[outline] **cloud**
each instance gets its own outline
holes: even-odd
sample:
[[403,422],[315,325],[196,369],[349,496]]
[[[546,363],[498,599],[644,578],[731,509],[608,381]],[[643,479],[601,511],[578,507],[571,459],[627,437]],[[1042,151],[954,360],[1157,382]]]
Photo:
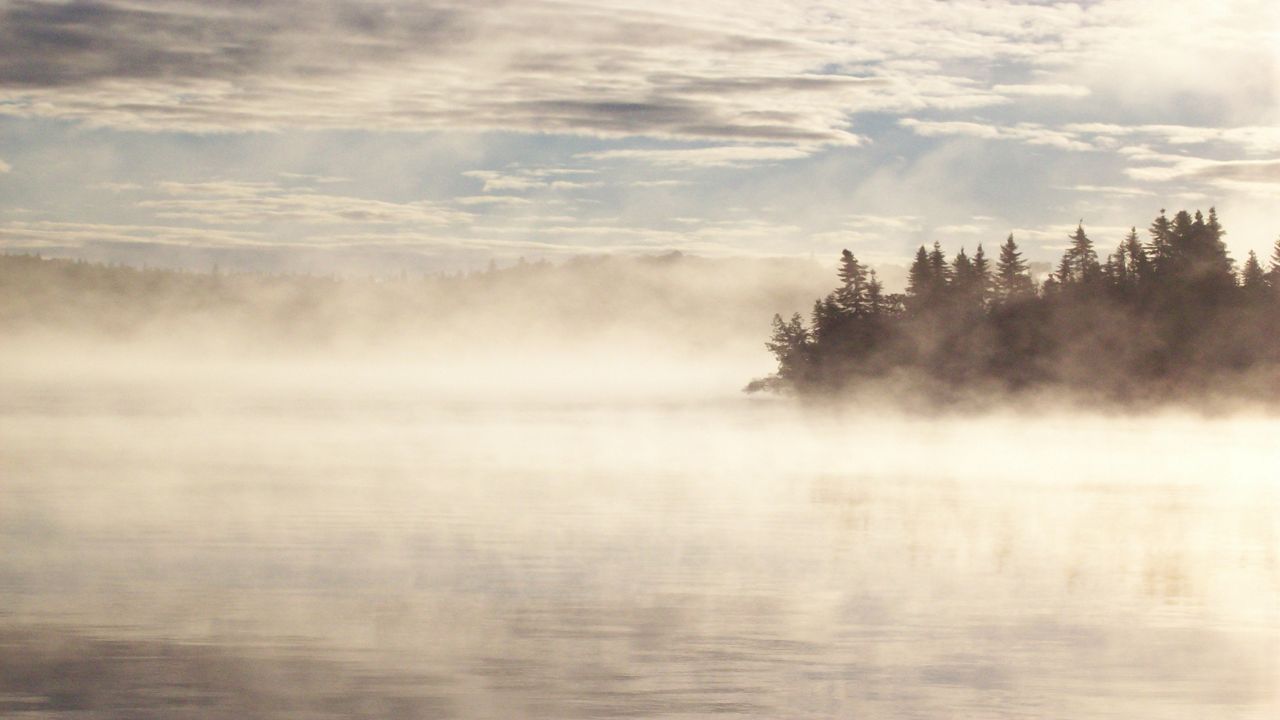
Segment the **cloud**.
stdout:
[[[238,0],[10,0],[0,3],[0,121],[23,130],[22,171],[41,174],[15,191],[10,207],[40,207],[37,217],[94,223],[109,218],[185,243],[170,224],[227,232],[227,242],[369,242],[436,242],[448,249],[487,239],[617,247],[721,242],[747,251],[792,250],[829,239],[865,238],[887,254],[926,238],[939,224],[980,225],[973,212],[996,214],[1001,226],[1120,214],[1151,205],[1149,193],[1213,192],[1215,200],[1276,191],[1271,163],[1280,153],[1280,47],[1274,36],[1279,5],[1265,0],[1099,0],[1060,2],[778,0],[762,3],[708,0]],[[758,220],[763,225],[715,225],[714,215]],[[143,147],[146,161],[127,169],[117,161]],[[156,186],[159,176],[187,181]]]
[[1154,192],[1146,189],[1133,187],[1108,186],[1081,184],[1070,187],[1069,189],[1079,192],[1094,193],[1109,195],[1130,196],[1134,196],[1138,197],[1154,195]]
[[229,231],[175,226],[39,221],[28,222],[16,221],[0,225],[0,246],[17,249],[60,248],[75,248],[101,244],[137,244],[194,247],[223,247],[238,248],[259,247],[271,244],[262,234],[249,231]]
[[584,189],[603,185],[600,181],[581,179],[596,174],[596,170],[584,168],[528,168],[515,166],[500,170],[473,170],[462,172],[463,176],[481,180],[483,192],[520,192],[538,190],[569,190]]
[[935,231],[942,234],[974,235],[990,233],[990,228],[984,225],[970,224],[951,224],[937,227]]
[[1189,180],[1202,181],[1222,187],[1261,186],[1277,186],[1272,189],[1280,193],[1280,159],[1256,160],[1233,160],[1223,161],[1191,157],[1173,156],[1160,158],[1165,164],[1148,165],[1131,168],[1125,172],[1131,177],[1140,180],[1162,182],[1178,180]]
[[[75,0],[13,0],[0,11],[0,112],[130,129],[216,132],[316,128],[546,132],[749,144],[852,145],[862,141],[849,124],[858,113],[989,107],[1017,97],[1082,97],[1084,85],[1055,79],[991,84],[982,67],[1002,64],[1067,66],[1089,52],[1079,44],[1100,17],[1130,17],[1107,10],[1134,0],[1107,0],[1091,6],[902,0],[888,13],[880,4],[816,0],[801,8],[789,3],[757,3],[748,9],[727,0],[651,0],[585,0],[568,4],[551,0],[379,0],[271,0],[212,4],[196,0]],[[956,69],[974,67],[972,77]]]
[[1084,97],[1090,94],[1089,88],[1080,85],[1060,84],[997,84],[992,87],[992,91],[999,94],[1015,96],[1036,97],[1062,97],[1077,98]]
[[307,225],[376,224],[406,224],[449,225],[469,222],[471,215],[426,201],[398,203],[292,189],[268,182],[220,182],[194,183],[164,182],[158,188],[166,198],[139,201],[136,206],[150,210],[157,217],[169,220],[180,219],[208,225],[246,225],[284,223]]
[[590,160],[603,161],[621,160],[626,161],[636,161],[664,167],[738,167],[805,158],[817,151],[817,147],[765,145],[748,146],[724,146],[697,148],[659,149],[623,149],[580,153],[574,157]]
[[477,205],[531,205],[531,201],[523,197],[507,195],[482,195],[480,196],[465,196],[454,198],[454,202],[464,205],[472,206]]
[[1069,151],[1088,151],[1100,149],[1097,144],[1083,139],[1078,134],[1033,123],[1020,123],[1009,125],[963,121],[929,121],[907,118],[899,123],[920,135],[929,137],[946,136],[963,136],[990,139],[1017,140],[1032,145],[1047,146]]
[[1180,146],[1216,143],[1241,150],[1249,154],[1272,154],[1280,152],[1280,126],[1213,127],[1159,124],[1122,125],[1098,123],[1080,123],[1063,126],[1066,132],[1161,143]]

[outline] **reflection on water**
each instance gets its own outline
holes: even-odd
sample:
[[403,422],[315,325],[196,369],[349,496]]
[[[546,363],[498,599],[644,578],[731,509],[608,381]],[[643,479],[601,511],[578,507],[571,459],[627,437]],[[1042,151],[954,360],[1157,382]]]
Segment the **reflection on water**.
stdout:
[[1280,709],[1280,454],[1274,442],[1280,423],[1267,420],[916,420],[802,416],[778,403],[741,401],[660,407],[438,405],[392,396],[358,404],[334,391],[321,398],[222,396],[197,406],[43,389],[40,397],[10,391],[0,416],[0,716],[33,718],[456,717],[1051,717],[1272,718]]

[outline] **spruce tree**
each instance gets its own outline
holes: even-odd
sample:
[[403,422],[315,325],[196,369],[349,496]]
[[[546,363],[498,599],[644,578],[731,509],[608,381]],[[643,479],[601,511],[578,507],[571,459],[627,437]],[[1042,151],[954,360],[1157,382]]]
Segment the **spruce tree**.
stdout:
[[1149,279],[1151,271],[1151,264],[1145,248],[1138,238],[1136,227],[1131,227],[1129,235],[1125,237],[1124,244],[1127,260],[1126,274],[1135,285],[1141,285]]
[[1126,241],[1122,240],[1117,247],[1115,252],[1109,256],[1103,267],[1104,274],[1112,285],[1121,291],[1126,292],[1133,287],[1133,279],[1130,274],[1129,270],[1128,247]]
[[1055,280],[1058,285],[1064,287],[1073,284],[1077,279],[1075,275],[1075,266],[1071,251],[1067,250],[1060,259],[1057,269],[1053,275]]
[[1200,240],[1207,265],[1212,276],[1212,282],[1217,285],[1220,292],[1225,292],[1235,284],[1234,265],[1223,238],[1226,233],[1218,219],[1215,207],[1211,207],[1207,220],[1203,223]]
[[838,274],[842,284],[837,292],[841,308],[846,312],[852,314],[860,314],[865,310],[866,290],[866,270],[849,250],[845,249],[841,254],[841,261]]
[[823,299],[816,301],[811,316],[812,340],[819,345],[832,342],[838,332],[844,318],[836,293],[832,292]]
[[1258,260],[1255,252],[1251,250],[1241,272],[1241,285],[1247,296],[1254,297],[1261,296],[1267,289],[1268,284],[1266,274],[1263,270]]
[[[1070,237],[1072,244],[1063,258],[1064,265],[1069,267],[1072,280],[1083,283],[1093,282],[1100,274],[1100,267],[1097,255],[1092,242],[1084,231],[1081,223]],[[1060,281],[1065,284],[1069,281],[1064,277],[1060,277]]]
[[888,310],[883,292],[883,284],[879,281],[875,269],[868,270],[867,292],[866,294],[868,311],[874,315],[880,315]]
[[1029,295],[1032,287],[1027,264],[1023,259],[1011,233],[1000,249],[1000,254],[997,262],[994,282],[997,295],[1001,300],[1008,300]]
[[979,243],[972,261],[972,264],[977,296],[980,303],[985,304],[990,297],[992,280],[990,265],[981,243]]
[[1270,284],[1273,289],[1280,290],[1280,239],[1276,239],[1272,254],[1270,258],[1269,267],[1267,273],[1267,278]]
[[928,252],[922,244],[918,250],[908,273],[907,296],[913,306],[918,308],[928,304],[931,297],[931,292],[933,285]]
[[934,241],[932,249],[928,255],[928,264],[930,272],[931,290],[933,296],[936,300],[944,297],[952,275],[950,267],[938,241]]
[[952,279],[958,289],[966,290],[973,280],[973,266],[963,247],[962,247],[953,260],[952,265]]
[[1151,238],[1149,249],[1149,258],[1154,272],[1160,275],[1166,275],[1172,270],[1173,254],[1173,232],[1172,225],[1166,215],[1165,209],[1161,209],[1160,214],[1153,222],[1148,231]]
[[766,344],[766,348],[774,355],[779,364],[778,377],[788,381],[795,381],[801,373],[805,349],[810,345],[810,335],[799,313],[795,313],[789,322],[783,320],[781,316],[776,314],[773,319],[773,332],[770,339]]

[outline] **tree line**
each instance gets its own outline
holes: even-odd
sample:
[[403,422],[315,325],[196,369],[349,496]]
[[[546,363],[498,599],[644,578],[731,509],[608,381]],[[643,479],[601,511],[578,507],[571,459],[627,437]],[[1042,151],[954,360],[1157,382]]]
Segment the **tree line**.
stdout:
[[1208,213],[1179,211],[1171,219],[1163,209],[1142,237],[1134,226],[1104,260],[1080,223],[1055,269],[1041,284],[1035,281],[1012,234],[1000,246],[994,263],[980,243],[971,256],[963,249],[949,259],[939,243],[916,251],[905,293],[887,293],[875,273],[846,249],[840,254],[837,288],[814,304],[809,317],[774,315],[772,334],[766,345],[779,364],[775,375],[751,382],[747,390],[789,390],[807,394],[831,393],[886,378],[906,379],[943,400],[995,389],[1018,391],[1050,384],[1119,399],[1166,396],[1171,392],[1203,393],[1244,387],[1239,381],[1280,366],[1280,239],[1266,268],[1252,251],[1238,273],[1223,241],[1225,231],[1212,207]]

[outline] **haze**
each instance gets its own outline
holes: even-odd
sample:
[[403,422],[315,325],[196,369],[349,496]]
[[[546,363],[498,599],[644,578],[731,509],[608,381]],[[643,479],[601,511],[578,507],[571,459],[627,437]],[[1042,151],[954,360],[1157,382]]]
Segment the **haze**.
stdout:
[[[275,1],[0,0],[0,716],[19,718],[1146,718],[1272,718],[1280,713],[1280,455],[1274,363],[1245,368],[1229,383],[1144,396],[1142,405],[1078,389],[1127,387],[1102,333],[1058,365],[1058,384],[967,387],[890,366],[873,382],[836,373],[855,350],[838,338],[821,349],[831,375],[792,384],[766,346],[775,314],[817,327],[820,313],[879,311],[881,300],[839,291],[855,252],[905,319],[925,305],[908,272],[921,245],[995,253],[1011,232],[1024,252],[1026,292],[1041,298],[1078,222],[1104,254],[1164,208],[1213,207],[1224,219],[1221,301],[1264,328],[1280,305],[1280,270],[1240,275],[1250,250],[1266,263],[1277,235],[1280,16],[1273,2],[809,2]],[[944,286],[929,300],[942,311],[901,331],[877,358],[912,357],[902,341],[958,330]],[[1218,329],[1262,358],[1274,341]],[[999,301],[977,290],[973,320]],[[1131,355],[1161,347],[1156,336],[1136,338]],[[1055,332],[1092,324],[1072,315]]]

